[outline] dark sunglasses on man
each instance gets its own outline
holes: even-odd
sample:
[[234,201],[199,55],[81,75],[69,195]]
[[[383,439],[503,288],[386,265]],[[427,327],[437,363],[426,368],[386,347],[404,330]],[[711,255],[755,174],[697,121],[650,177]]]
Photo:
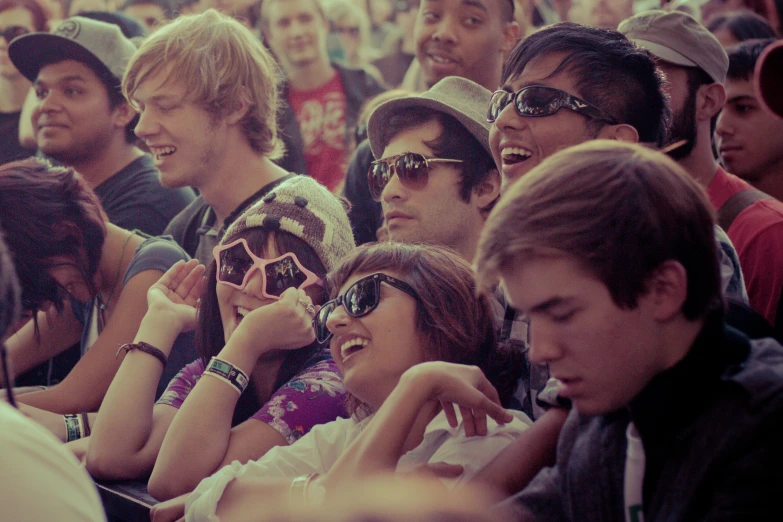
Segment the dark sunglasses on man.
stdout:
[[31,31],[27,28],[23,26],[15,25],[0,29],[0,36],[5,37],[6,42],[10,44],[14,39],[20,36],[30,33]]
[[488,123],[494,123],[505,108],[512,103],[516,111],[520,116],[529,117],[544,117],[553,115],[558,112],[562,107],[583,115],[589,118],[605,122],[611,125],[617,124],[616,120],[597,107],[579,98],[559,89],[546,86],[534,85],[525,87],[514,93],[504,90],[495,91],[492,96],[488,107],[487,118]]
[[399,180],[405,187],[416,190],[424,188],[427,184],[429,172],[432,163],[462,163],[464,160],[436,158],[427,158],[420,154],[412,152],[405,153],[384,158],[372,162],[368,174],[368,182],[370,194],[375,201],[380,201],[383,190],[390,180],[392,176],[397,175]]
[[329,340],[332,334],[326,325],[329,316],[337,307],[342,306],[350,317],[359,318],[367,315],[377,308],[380,301],[381,283],[385,283],[408,294],[418,301],[420,299],[415,290],[405,282],[382,273],[375,273],[358,280],[341,295],[323,305],[313,319],[313,325],[318,343],[323,343]]

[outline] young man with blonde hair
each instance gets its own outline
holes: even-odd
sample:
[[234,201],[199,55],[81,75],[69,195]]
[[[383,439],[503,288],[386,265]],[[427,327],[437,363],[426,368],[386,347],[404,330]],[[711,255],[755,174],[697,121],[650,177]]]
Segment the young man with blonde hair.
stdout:
[[129,65],[122,83],[124,94],[141,112],[136,133],[148,146],[160,171],[162,184],[170,187],[191,186],[198,188],[200,196],[172,220],[166,230],[192,256],[207,264],[212,260],[212,251],[227,226],[247,207],[292,174],[274,164],[284,151],[276,127],[279,76],[273,58],[258,39],[240,23],[213,10],[201,14],[181,17],[157,31],[143,43]]
[[330,62],[327,45],[330,24],[319,0],[264,0],[261,7],[261,22],[264,39],[276,57],[287,79],[282,91],[283,107],[279,120],[287,152],[279,164],[292,172],[309,175],[332,191],[339,191],[344,181],[346,168],[355,144],[353,138],[359,112],[365,101],[382,92],[383,88],[374,78],[363,70],[344,67]]
[[514,306],[528,314],[532,333],[531,360],[549,365],[551,375],[561,382],[559,394],[574,406],[561,432],[555,466],[543,470],[515,499],[524,521],[754,520],[779,511],[776,495],[783,480],[783,349],[774,339],[751,340],[725,325],[713,214],[706,193],[672,159],[637,145],[599,139],[556,153],[513,184],[487,220],[475,261],[480,285],[489,289],[500,279]]

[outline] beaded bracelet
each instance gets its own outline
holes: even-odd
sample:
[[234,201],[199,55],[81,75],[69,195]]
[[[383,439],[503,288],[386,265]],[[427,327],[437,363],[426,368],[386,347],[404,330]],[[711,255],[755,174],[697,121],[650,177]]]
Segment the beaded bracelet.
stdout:
[[242,370],[230,363],[214,357],[212,357],[204,372],[204,375],[210,375],[226,382],[232,386],[241,395],[247,387],[249,383],[249,378]]

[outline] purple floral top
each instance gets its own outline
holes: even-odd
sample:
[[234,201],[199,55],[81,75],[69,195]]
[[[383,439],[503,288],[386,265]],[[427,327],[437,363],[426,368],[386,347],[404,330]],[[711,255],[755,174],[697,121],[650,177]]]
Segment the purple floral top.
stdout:
[[[333,421],[338,417],[347,418],[348,414],[345,407],[345,391],[342,379],[335,363],[331,358],[326,358],[306,367],[289,381],[279,388],[252,418],[268,424],[282,434],[290,445],[310,431],[313,426]],[[205,370],[205,364],[199,359],[184,367],[172,380],[156,404],[163,404],[179,409]]]

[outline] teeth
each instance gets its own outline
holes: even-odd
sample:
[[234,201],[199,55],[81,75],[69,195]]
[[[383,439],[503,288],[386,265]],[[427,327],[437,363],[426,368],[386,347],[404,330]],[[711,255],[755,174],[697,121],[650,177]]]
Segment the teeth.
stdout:
[[436,55],[431,55],[431,57],[434,62],[443,64],[447,63],[451,63],[454,61],[448,58]]
[[162,157],[167,156],[174,153],[177,150],[176,147],[166,146],[168,147],[155,147],[154,150],[156,158],[160,159]]
[[501,157],[504,159],[510,158],[513,154],[522,157],[519,159],[526,159],[532,155],[532,152],[526,149],[521,148],[517,147],[506,147],[501,150]]
[[237,315],[243,318],[244,317],[251,312],[251,310],[243,307],[237,307]]
[[358,338],[354,338],[344,343],[340,348],[340,352],[344,360],[347,356],[356,351],[351,349],[357,346],[366,347],[370,342],[366,339]]

